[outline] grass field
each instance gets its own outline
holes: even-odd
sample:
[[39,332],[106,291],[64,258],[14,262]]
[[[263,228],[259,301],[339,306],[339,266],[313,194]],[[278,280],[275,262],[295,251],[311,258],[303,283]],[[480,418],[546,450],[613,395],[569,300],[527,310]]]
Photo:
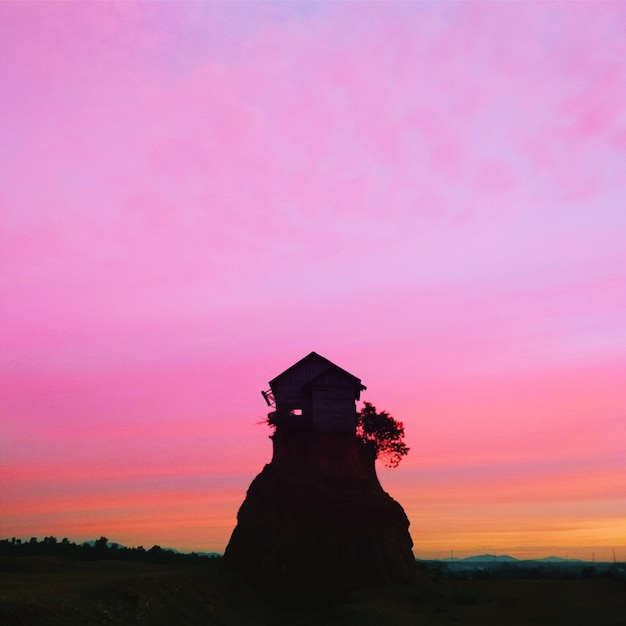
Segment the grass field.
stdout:
[[280,588],[268,593],[256,592],[221,574],[219,560],[207,560],[199,564],[175,564],[163,565],[122,561],[68,561],[55,557],[38,556],[0,558],[0,623],[7,626],[134,625],[204,625],[229,626],[332,625],[371,626],[504,624],[508,626],[574,625],[626,626],[626,582],[604,578],[555,580],[447,580],[422,572],[411,583],[351,592],[338,602],[296,607],[283,602]]

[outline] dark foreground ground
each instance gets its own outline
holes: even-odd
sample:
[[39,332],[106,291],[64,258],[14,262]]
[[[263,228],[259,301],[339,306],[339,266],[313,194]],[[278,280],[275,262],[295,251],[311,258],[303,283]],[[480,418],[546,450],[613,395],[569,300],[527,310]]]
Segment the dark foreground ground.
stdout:
[[65,561],[54,556],[0,558],[0,624],[8,626],[137,625],[215,625],[219,626],[344,625],[360,626],[449,625],[568,625],[626,626],[626,585],[624,581],[602,578],[555,580],[447,580],[422,571],[411,584],[352,592],[331,605],[316,604],[305,607],[289,606],[282,602],[280,589],[262,595],[220,574],[220,560],[208,560],[199,564],[158,564],[116,561]]

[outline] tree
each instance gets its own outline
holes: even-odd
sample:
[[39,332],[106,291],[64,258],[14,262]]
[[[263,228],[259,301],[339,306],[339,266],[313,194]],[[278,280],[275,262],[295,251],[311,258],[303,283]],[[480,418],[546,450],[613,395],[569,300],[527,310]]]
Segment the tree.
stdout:
[[376,407],[366,401],[357,416],[357,435],[363,442],[374,444],[376,451],[376,458],[383,457],[386,467],[397,467],[401,460],[410,450],[403,441],[404,435],[404,427],[402,422],[396,420],[385,411],[377,412]]
[[99,539],[94,542],[94,547],[96,550],[103,551],[107,549],[108,547],[108,538],[101,536]]

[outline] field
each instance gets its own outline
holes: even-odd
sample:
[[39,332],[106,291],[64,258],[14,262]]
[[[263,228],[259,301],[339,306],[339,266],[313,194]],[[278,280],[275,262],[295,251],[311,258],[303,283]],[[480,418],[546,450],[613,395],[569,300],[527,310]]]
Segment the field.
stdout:
[[626,582],[607,578],[532,580],[447,580],[422,571],[412,583],[352,592],[333,604],[317,603],[313,606],[290,606],[282,600],[280,588],[270,594],[253,591],[220,573],[220,559],[204,559],[201,563],[163,564],[108,560],[100,561],[76,561],[47,556],[0,557],[0,624],[9,626],[134,625],[214,625],[218,626],[321,625],[380,626],[478,624],[534,625],[574,625],[626,626]]

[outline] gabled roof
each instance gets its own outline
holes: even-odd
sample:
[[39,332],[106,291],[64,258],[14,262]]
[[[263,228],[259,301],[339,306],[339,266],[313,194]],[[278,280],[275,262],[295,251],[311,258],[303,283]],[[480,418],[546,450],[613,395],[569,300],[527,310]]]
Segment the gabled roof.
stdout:
[[269,383],[270,387],[271,387],[284,376],[301,367],[308,362],[314,360],[326,365],[326,370],[312,377],[310,382],[321,376],[331,369],[342,374],[351,379],[355,386],[356,386],[361,390],[366,390],[365,386],[361,384],[361,380],[333,363],[329,360],[313,351],[280,374],[274,378]]

